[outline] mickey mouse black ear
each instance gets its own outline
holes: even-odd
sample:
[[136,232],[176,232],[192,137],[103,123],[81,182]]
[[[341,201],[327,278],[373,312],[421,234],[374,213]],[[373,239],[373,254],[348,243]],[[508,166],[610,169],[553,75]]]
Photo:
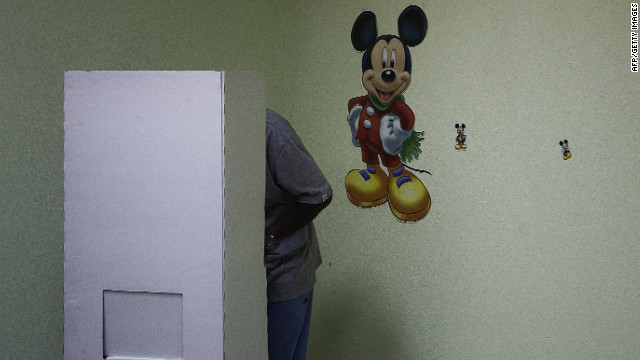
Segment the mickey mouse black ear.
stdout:
[[563,145],[563,141],[560,141],[559,144],[561,147]]
[[415,5],[412,5],[403,10],[398,19],[398,30],[399,36],[407,46],[415,46],[421,43],[426,36],[428,24],[427,18],[423,10],[419,7]]
[[460,125],[459,124],[455,124],[455,128],[458,129]]
[[568,144],[568,140],[566,138],[564,141],[565,144]]
[[358,16],[354,23],[351,34],[351,40],[355,49],[359,51],[365,51],[368,47],[374,43],[377,37],[377,26],[376,17],[374,13],[370,11],[365,11]]
[[464,123],[462,123],[461,126],[464,130],[466,127]]

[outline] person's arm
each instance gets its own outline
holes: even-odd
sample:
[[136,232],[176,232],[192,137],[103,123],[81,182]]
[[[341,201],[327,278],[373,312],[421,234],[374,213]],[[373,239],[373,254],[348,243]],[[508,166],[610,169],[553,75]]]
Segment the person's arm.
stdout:
[[[278,217],[275,222],[265,229],[265,234],[267,237],[272,236],[278,241],[295,232],[310,222],[331,202],[332,198],[330,197],[322,203],[314,204],[309,204],[298,202],[287,212]],[[277,246],[269,250],[271,251],[278,247]]]

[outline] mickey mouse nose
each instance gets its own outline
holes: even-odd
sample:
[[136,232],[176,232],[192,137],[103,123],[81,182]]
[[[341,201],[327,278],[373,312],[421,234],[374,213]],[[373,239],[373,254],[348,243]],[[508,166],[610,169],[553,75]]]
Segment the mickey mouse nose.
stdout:
[[387,70],[382,73],[382,77],[383,81],[388,82],[393,82],[395,79],[395,72],[394,72],[391,70]]

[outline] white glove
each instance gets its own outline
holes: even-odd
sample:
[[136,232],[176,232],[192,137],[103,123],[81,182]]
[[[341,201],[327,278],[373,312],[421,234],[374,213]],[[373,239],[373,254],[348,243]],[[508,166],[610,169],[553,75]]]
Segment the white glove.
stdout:
[[358,128],[358,121],[363,107],[360,105],[355,105],[350,111],[349,115],[347,116],[347,120],[349,124],[351,131],[352,138],[352,142],[354,146],[358,147],[360,146],[359,141],[356,137],[357,132]]
[[409,130],[402,129],[400,118],[395,113],[387,113],[381,118],[380,129],[380,136],[384,151],[390,155],[396,155],[400,153],[404,141],[410,137],[413,132],[413,128]]

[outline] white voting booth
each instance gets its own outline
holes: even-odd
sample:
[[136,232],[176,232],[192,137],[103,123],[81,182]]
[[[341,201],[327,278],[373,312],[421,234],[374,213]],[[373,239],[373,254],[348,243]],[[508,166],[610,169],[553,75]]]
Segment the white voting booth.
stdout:
[[266,283],[262,261],[262,244],[264,223],[265,121],[264,76],[258,73],[199,71],[70,71],[65,74],[65,173],[64,360],[123,359],[267,359],[266,316]]

